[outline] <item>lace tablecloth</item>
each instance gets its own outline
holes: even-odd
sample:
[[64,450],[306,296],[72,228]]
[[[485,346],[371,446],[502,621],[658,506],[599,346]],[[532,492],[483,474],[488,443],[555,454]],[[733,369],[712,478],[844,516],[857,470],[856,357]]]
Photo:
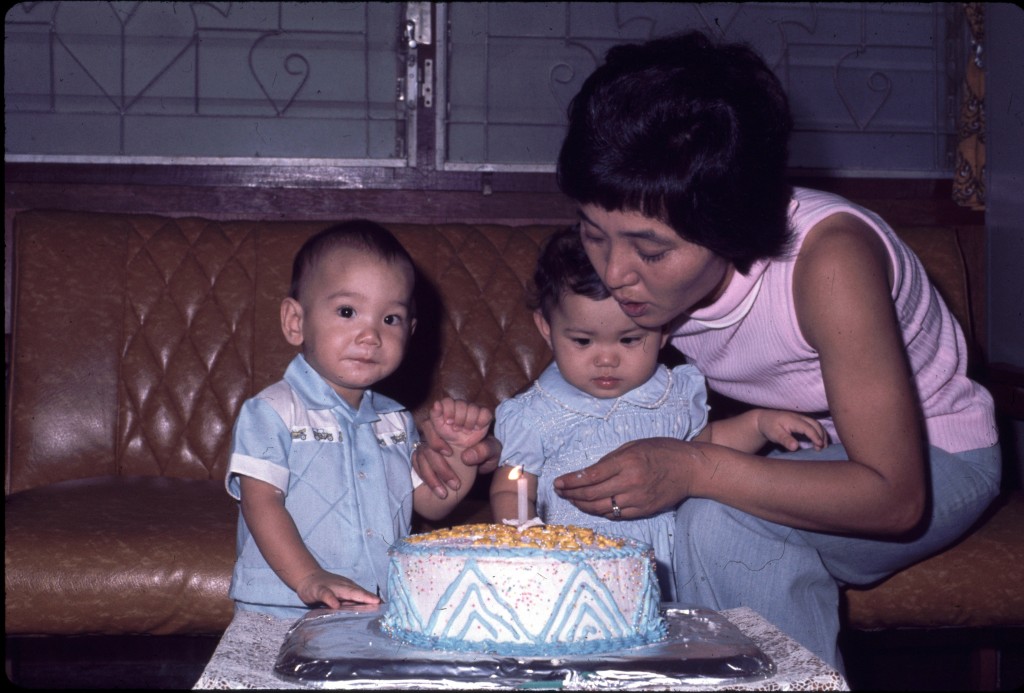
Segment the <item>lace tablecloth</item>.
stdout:
[[[280,689],[303,688],[300,684],[277,677],[273,671],[280,647],[293,621],[250,612],[237,612],[217,647],[212,658],[194,688],[201,689],[275,688]],[[772,678],[747,682],[723,681],[722,686],[731,690],[849,690],[847,683],[839,673],[749,608],[741,607],[720,612],[757,644],[775,663],[777,672]],[[358,681],[348,680],[343,683],[345,689],[394,689],[399,690],[422,689],[512,689],[492,682],[474,682],[471,686],[464,681]],[[602,682],[598,687],[603,690],[641,690],[649,687],[658,690],[712,690],[716,685],[687,685],[671,680],[663,679],[653,684],[649,681],[633,683],[623,680],[611,685]],[[568,690],[594,690],[594,682],[567,680],[557,687]]]

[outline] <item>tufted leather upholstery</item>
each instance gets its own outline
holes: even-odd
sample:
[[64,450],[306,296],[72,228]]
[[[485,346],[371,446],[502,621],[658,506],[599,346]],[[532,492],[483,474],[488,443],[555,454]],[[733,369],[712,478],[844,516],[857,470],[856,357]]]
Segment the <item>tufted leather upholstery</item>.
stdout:
[[[243,400],[280,378],[294,351],[281,336],[278,307],[290,280],[291,260],[301,243],[324,223],[236,222],[33,211],[16,218],[13,317],[5,478],[6,633],[208,633],[223,630],[232,615],[227,586],[233,561],[237,509],[222,487],[232,423]],[[532,272],[539,243],[551,227],[452,226],[392,226],[420,266],[419,326],[402,369],[379,388],[419,411],[443,393],[495,406],[538,375],[551,357],[522,305],[523,288]]]
[[[280,378],[294,350],[281,337],[277,307],[288,286],[292,257],[302,241],[324,223],[228,221],[34,210],[16,216],[5,479],[5,629],[8,634],[172,634],[220,632],[231,619],[232,605],[226,594],[233,560],[237,509],[222,486],[232,423],[243,400]],[[523,305],[523,290],[531,274],[539,243],[554,227],[444,225],[389,225],[413,256],[422,274],[418,299],[420,323],[403,367],[380,388],[419,412],[444,393],[494,406],[534,379],[551,358]],[[1022,563],[1020,497],[1014,506],[958,547],[871,590],[849,594],[850,622],[865,627],[944,623],[954,611],[957,625],[1024,624],[1024,606],[1004,567]],[[905,230],[957,314],[969,329],[972,324],[966,271],[953,228]],[[963,597],[954,610],[936,582],[955,584]],[[456,519],[480,517],[480,506],[459,510]]]
[[849,624],[859,629],[985,627],[1024,626],[1024,593],[1021,576],[1024,572],[1024,495],[1017,490],[997,500],[977,529],[965,540],[915,566],[896,574],[872,589],[847,589],[844,595]]

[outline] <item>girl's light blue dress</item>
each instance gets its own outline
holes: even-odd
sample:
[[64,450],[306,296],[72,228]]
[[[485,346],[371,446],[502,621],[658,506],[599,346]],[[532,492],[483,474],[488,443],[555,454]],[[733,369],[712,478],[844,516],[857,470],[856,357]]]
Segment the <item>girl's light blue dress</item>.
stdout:
[[574,524],[598,530],[605,534],[628,537],[650,544],[654,548],[663,598],[674,601],[676,593],[671,560],[675,527],[674,510],[635,520],[612,520],[585,513],[554,493],[553,480],[559,476],[588,467],[625,443],[642,438],[667,437],[689,440],[708,424],[707,393],[704,378],[694,366],[684,364],[671,370],[660,365],[651,379],[639,387],[617,398],[599,399],[582,392],[565,381],[553,362],[527,391],[501,404],[496,411],[495,435],[503,444],[503,467],[523,466],[524,470],[538,477],[537,510],[542,520],[549,524]]

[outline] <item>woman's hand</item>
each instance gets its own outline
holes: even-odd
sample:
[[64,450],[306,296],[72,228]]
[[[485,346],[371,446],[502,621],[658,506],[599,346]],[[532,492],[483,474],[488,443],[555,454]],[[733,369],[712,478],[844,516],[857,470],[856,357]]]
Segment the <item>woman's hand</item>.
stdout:
[[[462,485],[459,477],[452,469],[447,459],[453,454],[453,449],[440,437],[429,418],[420,424],[421,439],[425,443],[413,453],[412,461],[415,471],[436,496],[442,499],[447,498],[448,490],[458,491]],[[501,451],[501,443],[491,435],[474,445],[467,447],[461,455],[462,462],[468,466],[479,466],[478,473],[490,473],[496,469]]]
[[[554,485],[556,493],[587,513],[613,519],[633,519],[649,516],[676,506],[689,496],[694,463],[703,457],[699,446],[670,438],[651,438],[626,443],[585,469],[555,478]],[[620,509],[619,517],[614,515],[613,505]]]

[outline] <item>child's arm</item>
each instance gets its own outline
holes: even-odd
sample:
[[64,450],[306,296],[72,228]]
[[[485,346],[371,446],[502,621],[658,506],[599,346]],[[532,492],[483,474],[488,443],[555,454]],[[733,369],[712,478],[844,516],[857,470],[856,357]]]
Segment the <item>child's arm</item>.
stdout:
[[285,506],[283,493],[272,485],[261,480],[243,475],[240,479],[241,509],[245,522],[264,558],[284,583],[294,590],[303,602],[310,605],[321,603],[333,609],[340,608],[342,600],[373,604],[381,602],[379,598],[363,589],[350,579],[329,572],[321,568],[304,544],[292,517]]
[[823,426],[813,418],[793,412],[768,409],[753,409],[737,416],[709,423],[694,439],[701,442],[709,442],[749,453],[757,453],[768,441],[778,444],[792,452],[799,448],[799,443],[793,434],[799,434],[809,439],[815,449],[821,450],[826,445],[827,435]]
[[434,430],[454,451],[449,463],[459,480],[459,491],[449,492],[445,498],[439,498],[425,482],[416,488],[413,495],[413,506],[415,511],[428,520],[437,520],[446,516],[471,489],[479,467],[464,464],[461,459],[462,452],[483,440],[489,429],[493,416],[491,411],[475,404],[446,397],[435,402],[431,409],[429,419]]
[[[504,519],[514,520],[518,519],[518,481],[508,478],[513,466],[501,466],[495,472],[492,478],[490,490],[490,501],[494,523],[502,523]],[[527,513],[526,518],[530,519],[536,516],[536,502],[538,482],[536,475],[521,470],[521,475],[527,479]]]

